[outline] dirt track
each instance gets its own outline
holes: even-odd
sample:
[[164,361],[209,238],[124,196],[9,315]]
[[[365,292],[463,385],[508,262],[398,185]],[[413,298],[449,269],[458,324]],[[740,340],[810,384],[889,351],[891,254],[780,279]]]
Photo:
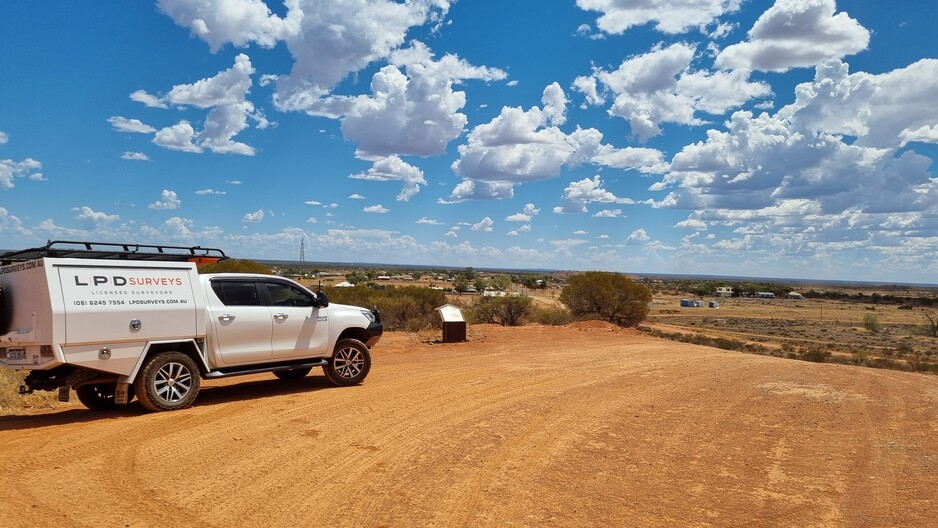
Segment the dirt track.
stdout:
[[425,345],[409,334],[389,334],[374,350],[374,369],[362,387],[327,389],[321,374],[291,384],[263,375],[209,383],[191,410],[146,415],[136,403],[117,413],[93,413],[76,406],[29,416],[0,416],[0,526],[424,526],[935,526],[938,507],[938,377],[761,357],[661,341],[596,323],[564,328],[475,326],[469,344]]

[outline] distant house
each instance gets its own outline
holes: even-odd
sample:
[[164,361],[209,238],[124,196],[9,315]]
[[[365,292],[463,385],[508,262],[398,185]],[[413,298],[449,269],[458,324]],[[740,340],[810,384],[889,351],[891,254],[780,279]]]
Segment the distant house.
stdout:
[[759,298],[775,298],[775,294],[771,292],[756,292],[756,297]]
[[803,295],[797,292],[792,291],[788,293],[788,297],[791,299],[804,299]]
[[387,275],[380,275],[376,277],[376,280],[381,281],[390,281],[391,279],[391,277]]
[[716,295],[720,297],[731,297],[733,292],[732,287],[726,286],[718,286],[716,289]]
[[339,283],[335,284],[335,287],[344,288],[350,287],[354,287],[354,284],[351,283],[347,281],[344,281]]

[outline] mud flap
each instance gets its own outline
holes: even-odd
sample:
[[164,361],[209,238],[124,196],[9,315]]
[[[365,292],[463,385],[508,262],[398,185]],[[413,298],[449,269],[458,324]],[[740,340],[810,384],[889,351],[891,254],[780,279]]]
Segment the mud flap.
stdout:
[[68,402],[70,397],[70,388],[67,384],[58,388],[58,402]]
[[115,389],[115,398],[114,403],[118,405],[127,405],[129,402],[129,397],[130,383],[117,383]]

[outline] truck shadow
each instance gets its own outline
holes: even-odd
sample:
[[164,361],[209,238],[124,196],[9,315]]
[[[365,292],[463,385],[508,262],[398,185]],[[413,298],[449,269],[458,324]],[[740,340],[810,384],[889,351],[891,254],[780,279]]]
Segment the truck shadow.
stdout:
[[[324,377],[312,375],[298,380],[261,379],[253,380],[246,378],[242,381],[226,385],[203,385],[192,408],[197,409],[201,407],[213,406],[240,401],[256,400],[260,406],[266,398],[324,390],[334,388]],[[0,431],[35,429],[82,423],[141,417],[152,414],[145,410],[136,399],[126,406],[104,411],[92,411],[81,406],[59,409],[37,410],[35,414],[12,415],[0,416]]]

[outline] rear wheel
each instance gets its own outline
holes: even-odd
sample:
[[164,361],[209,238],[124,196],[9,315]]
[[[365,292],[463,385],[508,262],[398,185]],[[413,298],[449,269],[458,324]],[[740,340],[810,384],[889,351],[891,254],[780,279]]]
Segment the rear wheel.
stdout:
[[154,356],[146,362],[138,375],[134,385],[135,392],[142,406],[151,411],[158,411],[182,409],[192,405],[199,391],[200,385],[200,373],[197,365],[192,358],[179,352],[164,352]]
[[323,367],[324,373],[331,384],[339,386],[348,386],[361,383],[370,371],[371,359],[369,350],[361,341],[354,339],[341,339],[337,343],[332,357],[327,365]]
[[115,395],[116,385],[112,383],[102,383],[98,384],[89,384],[80,386],[75,389],[78,398],[88,409],[95,410],[107,410],[114,409],[116,405],[115,400]]
[[282,380],[296,380],[304,378],[312,369],[312,367],[305,367],[301,368],[286,370],[274,371],[273,374],[277,377]]

